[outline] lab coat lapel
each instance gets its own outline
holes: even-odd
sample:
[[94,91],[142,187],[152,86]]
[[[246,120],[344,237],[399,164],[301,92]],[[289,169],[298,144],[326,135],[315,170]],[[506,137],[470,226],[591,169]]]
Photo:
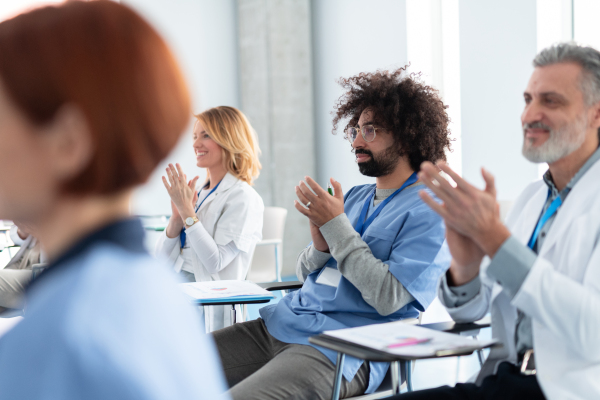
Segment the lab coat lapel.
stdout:
[[596,162],[574,186],[556,215],[555,219],[539,253],[541,257],[550,251],[560,237],[563,237],[565,231],[570,223],[576,219],[578,215],[589,210],[589,203],[593,201],[595,196],[591,196],[591,192],[597,192],[599,187],[597,180],[598,174],[600,174],[600,162]]
[[197,212],[198,215],[203,209],[207,208],[214,199],[222,193],[232,187],[237,181],[235,177],[228,172],[224,177],[217,189],[206,198]]
[[534,230],[544,205],[547,198],[547,186],[543,185],[532,197],[519,214],[521,216],[511,230],[513,235],[522,243],[526,246]]

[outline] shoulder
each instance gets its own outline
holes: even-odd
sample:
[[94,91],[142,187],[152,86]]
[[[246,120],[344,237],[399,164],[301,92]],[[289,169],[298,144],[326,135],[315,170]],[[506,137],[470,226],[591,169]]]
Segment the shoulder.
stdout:
[[431,216],[435,219],[442,219],[439,215],[421,199],[419,192],[424,191],[438,203],[442,201],[428,188],[422,184],[417,184],[406,188],[403,192],[399,194],[398,198],[393,200],[397,210],[408,214],[412,217],[421,216]]
[[252,204],[264,206],[262,198],[256,190],[250,185],[247,182],[236,179],[236,181],[227,191],[227,199],[230,200],[236,201],[241,203],[246,202],[251,202]]
[[369,195],[375,188],[375,184],[367,184],[363,185],[354,186],[345,193],[344,197],[345,201],[354,201],[362,199]]

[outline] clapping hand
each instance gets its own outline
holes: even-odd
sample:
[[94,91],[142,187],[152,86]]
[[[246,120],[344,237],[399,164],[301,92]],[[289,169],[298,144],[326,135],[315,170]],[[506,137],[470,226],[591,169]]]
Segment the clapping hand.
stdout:
[[294,201],[295,208],[301,213],[309,218],[312,223],[319,228],[323,225],[344,212],[344,199],[341,184],[332,178],[330,181],[333,186],[335,193],[333,196],[321,187],[310,177],[305,177],[306,183],[302,181],[295,188],[299,201]]
[[445,178],[440,175],[436,166],[429,162],[424,162],[418,176],[424,184],[433,191],[443,203],[441,205],[424,191],[420,191],[420,197],[426,203],[444,219],[447,229],[446,233],[449,247],[453,257],[452,268],[456,268],[458,281],[463,281],[468,277],[474,277],[478,271],[480,261],[486,253],[492,258],[504,241],[510,237],[510,233],[500,220],[499,211],[499,206],[496,200],[496,192],[493,175],[482,168],[482,173],[486,186],[484,190],[477,189],[459,176],[445,163],[439,163],[438,167],[455,181],[456,187],[452,186]]
[[199,177],[197,176],[188,181],[180,165],[176,163],[176,167],[170,163],[166,169],[167,177],[163,176],[162,180],[171,199],[172,216],[169,221],[166,232],[168,237],[176,237],[184,225],[184,218],[195,216],[194,204],[195,204],[198,192],[195,189],[196,183]]

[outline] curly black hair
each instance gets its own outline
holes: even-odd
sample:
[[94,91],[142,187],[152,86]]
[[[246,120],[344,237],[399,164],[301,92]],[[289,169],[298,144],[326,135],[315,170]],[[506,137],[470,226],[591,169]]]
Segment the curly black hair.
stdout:
[[379,125],[393,133],[401,155],[406,156],[413,170],[418,171],[422,162],[427,161],[435,162],[446,159],[444,150],[450,147],[451,141],[448,126],[450,120],[446,112],[446,108],[439,96],[437,90],[420,82],[420,74],[407,73],[407,66],[391,71],[384,70],[371,73],[363,73],[347,78],[341,78],[337,81],[347,92],[339,98],[334,108],[333,131],[334,135],[341,119],[351,118],[347,126],[356,126],[362,112],[367,108],[373,112],[373,120]]

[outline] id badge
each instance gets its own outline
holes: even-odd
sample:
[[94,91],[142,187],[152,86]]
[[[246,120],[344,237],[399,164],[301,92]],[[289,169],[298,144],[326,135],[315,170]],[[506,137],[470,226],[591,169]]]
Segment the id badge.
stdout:
[[321,272],[317,278],[316,283],[334,287],[337,288],[342,277],[342,275],[338,269],[333,268],[325,267]]

